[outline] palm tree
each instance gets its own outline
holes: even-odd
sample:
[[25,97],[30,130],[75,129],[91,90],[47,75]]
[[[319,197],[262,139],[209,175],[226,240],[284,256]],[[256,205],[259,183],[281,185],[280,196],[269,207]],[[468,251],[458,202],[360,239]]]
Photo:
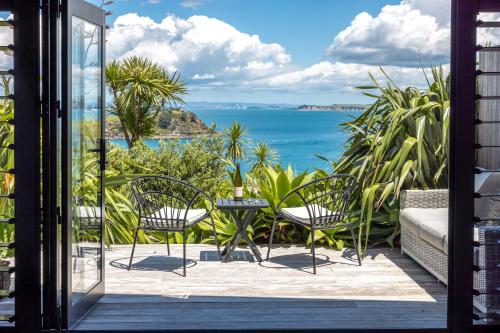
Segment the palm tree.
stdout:
[[236,165],[237,160],[243,159],[245,156],[245,149],[248,144],[248,141],[245,137],[247,134],[246,128],[236,122],[231,125],[230,128],[225,129],[223,135],[225,143],[224,145],[224,149],[226,152],[226,157],[231,159],[233,165]]
[[252,153],[254,158],[252,163],[251,170],[259,172],[259,171],[264,169],[268,167],[272,167],[276,165],[278,158],[278,154],[269,144],[265,143],[260,143],[254,147]]
[[180,80],[180,76],[177,72],[170,76],[164,68],[148,59],[140,56],[132,56],[121,61],[113,61],[106,67],[106,76],[108,88],[113,96],[113,104],[110,109],[111,114],[116,115],[120,122],[120,128],[130,149],[136,141],[144,137],[153,136],[157,117],[166,103],[184,104],[182,96],[187,93],[185,83]]

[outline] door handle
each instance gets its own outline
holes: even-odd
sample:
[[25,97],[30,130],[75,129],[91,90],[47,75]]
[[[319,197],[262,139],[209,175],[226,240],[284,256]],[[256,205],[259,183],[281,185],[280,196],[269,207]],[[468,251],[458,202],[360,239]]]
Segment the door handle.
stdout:
[[101,166],[101,170],[103,171],[105,170],[108,163],[106,157],[106,148],[107,140],[102,138],[100,139],[99,140],[99,148],[89,149],[88,152],[95,153],[99,153],[100,155],[100,160],[99,162]]
[[99,150],[100,154],[100,162],[101,170],[104,171],[106,170],[108,162],[107,163],[106,149],[107,145],[107,141],[105,138],[101,138],[100,141],[100,146]]

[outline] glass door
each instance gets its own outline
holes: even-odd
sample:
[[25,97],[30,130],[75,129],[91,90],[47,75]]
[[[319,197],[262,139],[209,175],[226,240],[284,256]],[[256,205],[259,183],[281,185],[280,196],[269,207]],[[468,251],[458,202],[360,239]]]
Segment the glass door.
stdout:
[[104,115],[104,11],[82,0],[68,0],[64,10],[62,42],[63,52],[62,66],[63,70],[62,145],[62,236],[62,326],[68,328],[92,306],[104,294],[104,200],[104,187],[103,180],[105,152],[105,143],[103,139]]

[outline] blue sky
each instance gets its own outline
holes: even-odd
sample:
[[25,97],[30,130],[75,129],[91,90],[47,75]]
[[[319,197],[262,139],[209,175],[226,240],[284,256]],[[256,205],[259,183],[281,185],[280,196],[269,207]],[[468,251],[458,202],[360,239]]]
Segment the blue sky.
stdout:
[[147,1],[125,0],[115,0],[114,4],[108,8],[114,13],[109,19],[112,23],[116,17],[131,12],[136,12],[143,16],[148,16],[159,22],[168,14],[172,13],[182,18],[187,18],[193,15],[204,15],[220,19],[230,24],[241,31],[259,35],[264,43],[277,42],[284,46],[293,56],[295,64],[306,66],[312,64],[324,58],[324,49],[330,44],[333,37],[347,26],[357,14],[363,11],[376,15],[385,4],[398,4],[400,1],[374,0],[229,0],[192,1],[196,8],[181,5],[187,1],[179,0],[164,0],[151,3]]
[[[425,65],[447,65],[449,56],[449,0],[220,0],[115,0],[107,9],[114,13],[108,17],[108,59],[121,59],[132,54],[141,54],[149,57],[172,71],[179,71],[190,88],[189,101],[226,101],[307,104],[356,103],[370,101],[352,87],[368,83],[368,72],[379,73],[377,65],[382,65],[396,81],[404,85],[421,85],[424,81],[419,67],[421,63]],[[100,4],[102,0],[92,0],[93,3]]]

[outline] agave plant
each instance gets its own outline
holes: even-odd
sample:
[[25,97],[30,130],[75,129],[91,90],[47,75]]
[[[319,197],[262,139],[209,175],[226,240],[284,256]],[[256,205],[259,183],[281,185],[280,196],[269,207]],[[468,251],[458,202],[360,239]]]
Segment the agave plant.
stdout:
[[[259,239],[267,239],[274,219],[278,211],[277,205],[290,191],[308,182],[314,178],[315,173],[309,173],[305,171],[296,175],[290,165],[286,170],[280,167],[272,167],[268,166],[263,169],[262,174],[255,174],[252,182],[257,184],[257,187],[246,189],[249,191],[248,196],[265,198],[269,203],[270,207],[261,210],[253,224],[254,232],[254,238]],[[275,234],[280,240],[290,242],[294,240],[301,241],[307,238],[308,232],[297,226],[284,221],[279,223],[279,228]],[[284,202],[283,207],[302,205],[297,196],[292,196]]]
[[383,86],[372,76],[373,86],[361,87],[365,95],[376,98],[375,102],[359,117],[342,125],[349,134],[347,149],[334,168],[335,172],[352,174],[357,177],[358,183],[352,198],[352,208],[359,211],[356,222],[359,229],[359,244],[365,248],[371,243],[388,242],[392,247],[400,229],[398,220],[399,196],[401,190],[415,188],[430,189],[447,187],[448,170],[447,166],[448,146],[448,133],[450,117],[449,90],[450,78],[444,75],[442,69],[432,68],[432,82],[427,79],[429,89],[423,90],[412,88],[401,89],[382,71],[388,82]]

